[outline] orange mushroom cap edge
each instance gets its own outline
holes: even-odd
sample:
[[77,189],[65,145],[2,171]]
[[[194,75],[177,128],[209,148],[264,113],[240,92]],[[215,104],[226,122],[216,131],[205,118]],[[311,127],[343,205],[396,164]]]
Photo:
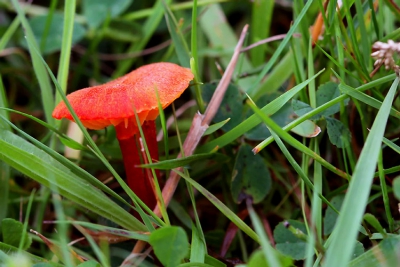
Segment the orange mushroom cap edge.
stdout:
[[[75,91],[66,97],[84,126],[90,129],[98,130],[106,127],[110,125],[115,125],[118,139],[125,139],[129,138],[138,132],[135,114],[136,109],[141,124],[147,120],[155,120],[159,114],[158,101],[155,92],[157,88],[160,103],[164,109],[182,94],[194,77],[191,70],[172,63],[161,62],[145,65],[119,78],[101,85],[90,87]],[[59,119],[66,118],[73,121],[72,115],[70,113],[63,100],[57,105],[52,114],[54,118]]]

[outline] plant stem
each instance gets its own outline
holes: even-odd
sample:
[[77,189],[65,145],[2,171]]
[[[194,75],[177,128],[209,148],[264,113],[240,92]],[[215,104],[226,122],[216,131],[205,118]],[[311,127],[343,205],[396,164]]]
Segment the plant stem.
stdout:
[[[137,167],[142,163],[141,158],[141,153],[139,143],[140,134],[136,134],[126,139],[118,139],[123,158],[127,183],[130,188],[149,208],[154,209],[156,205],[156,199],[152,184],[153,180],[150,172],[146,172],[144,168]],[[144,134],[146,138],[149,151],[152,158],[158,160],[158,150],[156,136],[155,121],[145,121],[142,126]],[[118,131],[119,127],[116,127],[118,137]]]

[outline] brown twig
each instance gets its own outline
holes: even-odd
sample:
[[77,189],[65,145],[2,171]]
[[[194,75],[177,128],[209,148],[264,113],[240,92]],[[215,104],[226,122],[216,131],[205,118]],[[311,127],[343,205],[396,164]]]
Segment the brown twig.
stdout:
[[[175,115],[176,116],[171,115],[167,120],[166,123],[166,129],[170,129],[168,128],[173,124],[174,120],[180,116],[188,109],[196,105],[196,101],[194,100],[190,100],[181,106],[180,108],[176,110]],[[160,130],[157,136],[157,141],[159,142],[162,140],[163,136],[163,132],[164,131]]]
[[[264,44],[275,41],[284,39],[285,38],[287,34],[279,34],[281,35],[276,35],[259,41],[248,46],[240,50],[241,53],[245,52],[252,49],[253,48],[258,46]],[[297,33],[294,33],[292,36],[292,37],[299,38],[301,37],[301,34]]]
[[[139,57],[151,54],[168,47],[171,43],[171,39],[168,40],[163,42],[155,46],[145,49],[141,51],[137,51],[128,53],[114,54],[96,53],[95,56],[101,60],[106,61],[115,61]],[[81,55],[85,55],[88,51],[84,47],[79,45],[76,45],[71,49]]]
[[[191,127],[183,145],[183,151],[178,156],[179,159],[183,155],[188,156],[192,155],[200,140],[217,111],[221,103],[228,86],[231,80],[240,52],[243,43],[249,26],[245,24],[231,60],[225,71],[223,76],[214,93],[204,114],[204,115],[198,113],[194,116]],[[171,172],[162,192],[165,204],[167,206],[172,198],[181,177],[175,172]],[[159,217],[162,214],[157,206],[154,211]]]

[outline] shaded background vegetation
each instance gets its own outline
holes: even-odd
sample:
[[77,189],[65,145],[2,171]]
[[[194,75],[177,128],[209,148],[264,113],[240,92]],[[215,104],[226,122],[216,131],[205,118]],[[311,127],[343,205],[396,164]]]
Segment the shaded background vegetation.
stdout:
[[[212,203],[202,190],[192,190],[188,182],[181,181],[168,210],[172,225],[182,227],[189,238],[192,248],[191,257],[164,249],[180,261],[208,256],[207,266],[235,265],[262,266],[270,256],[277,257],[282,266],[311,266],[342,254],[337,245],[331,254],[326,248],[338,215],[327,205],[327,201],[339,210],[352,179],[362,182],[362,175],[371,176],[360,189],[370,197],[354,204],[356,209],[367,213],[352,229],[355,237],[360,223],[364,226],[356,240],[343,240],[342,250],[352,250],[353,265],[363,266],[365,261],[382,263],[370,249],[375,248],[390,261],[397,258],[398,234],[398,209],[392,186],[399,169],[397,138],[400,132],[397,93],[384,135],[387,139],[381,148],[382,134],[375,137],[379,148],[371,149],[371,162],[359,160],[374,121],[381,121],[377,128],[385,129],[386,116],[377,113],[392,83],[397,86],[393,69],[375,68],[371,55],[375,41],[398,40],[400,32],[398,28],[399,9],[396,2],[346,1],[337,12],[335,2],[271,1],[198,1],[197,18],[193,19],[193,3],[173,1],[103,1],[85,0],[69,3],[72,11],[67,12],[68,4],[63,1],[34,1],[29,4],[0,0],[0,68],[2,96],[1,106],[32,115],[65,133],[69,124],[56,122],[50,115],[53,108],[61,100],[46,72],[38,72],[40,61],[28,47],[29,35],[17,15],[18,6],[23,8],[41,54],[65,93],[109,81],[145,64],[162,61],[174,62],[193,69],[197,81],[165,112],[167,117],[174,116],[174,110],[192,102],[169,129],[169,136],[159,143],[161,160],[175,159],[180,150],[179,143],[184,141],[197,109],[203,112],[229,63],[244,24],[250,26],[245,42],[246,46],[276,35],[285,34],[277,40],[260,45],[241,54],[231,82],[213,123],[230,120],[202,139],[195,154],[209,153],[206,159],[193,158],[185,165],[191,178],[226,205]],[[82,232],[71,226],[55,233],[56,224],[43,222],[69,218],[118,228],[117,222],[86,206],[75,205],[67,196],[61,200],[38,178],[32,177],[22,166],[18,158],[8,158],[6,148],[0,148],[2,174],[0,198],[0,219],[26,220],[25,225],[52,239],[75,240],[82,237]],[[58,153],[64,154],[66,145],[77,145],[59,138],[47,125],[40,125],[30,117],[2,109],[1,131],[11,131],[9,122]],[[84,149],[72,161],[128,201],[129,197],[109,168],[90,150]],[[99,149],[118,174],[124,177],[123,163],[113,128],[89,132]],[[121,240],[115,245],[108,236],[109,247],[100,245],[109,265],[117,266],[129,255],[136,240]],[[274,125],[265,126],[247,102],[246,92],[278,125],[282,128],[296,120],[303,123],[287,136],[280,134]],[[31,244],[21,245],[27,252],[49,260],[53,254],[36,235],[30,234],[26,239],[35,241]],[[273,142],[254,156],[252,149],[265,139],[272,141],[270,129],[286,142],[288,156],[280,144]],[[86,257],[100,260],[92,245],[84,240],[73,245]],[[242,220],[254,229],[261,240],[269,240],[272,251],[264,243],[255,242],[239,225]],[[20,235],[11,243],[5,233],[16,226],[11,222],[3,223],[2,243],[19,247]],[[63,36],[63,31],[73,26],[71,50]],[[191,236],[195,231],[205,247],[196,246]],[[375,166],[378,161],[380,168],[366,173],[355,170]],[[341,226],[352,221],[352,213],[345,213]],[[299,90],[293,97],[279,98],[295,88]],[[257,127],[250,129],[245,123],[257,118]],[[68,24],[64,14],[75,14],[74,20]],[[15,139],[27,154],[34,152]],[[300,119],[319,107],[320,111],[304,119]],[[161,179],[166,180],[170,171],[162,172]],[[228,210],[240,218],[229,219]],[[256,218],[261,219],[262,227],[257,229]],[[357,191],[347,198],[357,200]],[[318,31],[318,22],[324,23],[323,29]],[[28,167],[34,172],[36,167],[32,162]],[[271,113],[272,104],[279,106]],[[128,211],[127,205],[116,202]],[[0,247],[6,254],[9,247]],[[40,177],[51,179],[41,172]],[[189,65],[193,56],[195,65]],[[13,134],[23,135],[14,129]]]

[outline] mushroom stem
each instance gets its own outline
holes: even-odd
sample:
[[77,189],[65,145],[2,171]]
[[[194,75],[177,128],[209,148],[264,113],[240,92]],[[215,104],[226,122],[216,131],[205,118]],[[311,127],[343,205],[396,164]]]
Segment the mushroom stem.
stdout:
[[[141,158],[140,142],[139,141],[140,135],[136,134],[126,139],[118,139],[123,159],[126,175],[127,184],[130,188],[149,208],[154,209],[156,205],[156,199],[152,184],[152,179],[151,172],[146,172],[146,170],[137,166],[142,163]],[[142,126],[143,131],[150,154],[151,158],[158,160],[158,150],[156,136],[155,121],[145,121]],[[116,127],[117,135],[118,137],[118,131],[121,127]]]

